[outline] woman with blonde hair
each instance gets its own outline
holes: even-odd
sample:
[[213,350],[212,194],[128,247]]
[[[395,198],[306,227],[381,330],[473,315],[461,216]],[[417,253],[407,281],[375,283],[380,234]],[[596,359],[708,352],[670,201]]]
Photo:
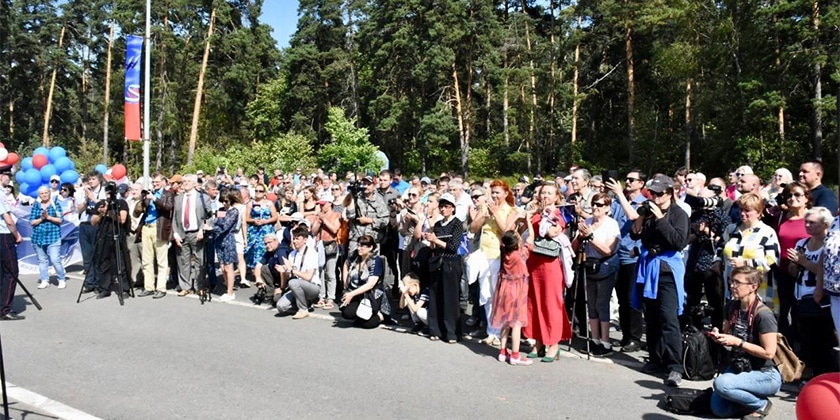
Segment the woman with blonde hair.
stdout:
[[[723,274],[724,284],[730,280],[730,274],[734,268],[748,266],[754,268],[764,275],[780,260],[780,248],[777,234],[773,229],[762,222],[761,218],[764,211],[764,201],[760,196],[754,193],[745,193],[737,200],[740,216],[740,222],[731,224],[724,230],[723,239],[725,244],[723,250]],[[758,296],[766,295],[766,285],[762,284]]]

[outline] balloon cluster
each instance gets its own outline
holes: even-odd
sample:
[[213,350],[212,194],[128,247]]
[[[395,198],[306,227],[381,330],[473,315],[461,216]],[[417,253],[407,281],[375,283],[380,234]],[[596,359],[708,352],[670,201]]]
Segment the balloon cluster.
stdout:
[[[37,197],[38,188],[44,185],[48,185],[52,176],[58,175],[61,182],[75,184],[79,178],[79,174],[75,169],[75,165],[67,155],[64,148],[57,146],[52,148],[40,147],[34,150],[32,157],[27,157],[20,161],[20,170],[16,172],[15,179],[19,185],[20,192],[33,198]],[[10,153],[6,160],[6,164],[14,164],[8,159],[13,157],[17,160],[18,156]],[[4,153],[0,150],[0,156]]]

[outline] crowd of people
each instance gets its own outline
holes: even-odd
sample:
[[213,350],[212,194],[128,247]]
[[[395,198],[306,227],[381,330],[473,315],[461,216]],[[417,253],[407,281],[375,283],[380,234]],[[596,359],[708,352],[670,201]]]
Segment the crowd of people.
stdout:
[[[679,387],[684,373],[682,332],[687,325],[707,326],[713,340],[749,362],[750,370],[734,371],[730,365],[716,380],[712,407],[716,415],[765,416],[771,406],[767,397],[778,391],[782,380],[772,362],[777,330],[795,342],[812,375],[837,370],[837,331],[840,326],[840,220],[836,195],[822,184],[823,166],[816,160],[801,164],[796,181],[789,169],[781,168],[765,183],[746,165],[732,171],[727,180],[681,169],[671,176],[631,170],[621,179],[613,170],[594,176],[585,168],[574,167],[549,179],[521,177],[513,186],[501,179],[468,181],[459,175],[404,178],[400,170],[344,175],[319,171],[307,176],[300,167],[287,175],[276,169],[271,177],[262,167],[249,177],[241,167],[233,177],[220,167],[215,174],[153,175],[149,189],[141,182],[116,186],[106,175],[91,171],[78,184],[42,188],[30,214],[32,241],[40,261],[40,288],[51,287],[50,266],[55,270],[58,289],[66,286],[66,275],[58,253],[59,227],[66,216],[78,217],[85,278],[84,290],[103,298],[138,287],[137,297],[164,298],[171,289],[180,297],[195,293],[206,299],[216,290],[221,301],[235,300],[235,290],[255,288],[253,299],[297,320],[309,317],[312,311],[339,309],[341,315],[363,329],[411,319],[414,332],[435,341],[455,343],[467,335],[499,348],[498,359],[516,366],[557,360],[560,344],[576,335],[591,338],[584,350],[594,357],[609,357],[615,349],[629,353],[646,350],[649,356],[643,372],[666,374],[665,384]],[[0,238],[5,243],[21,239],[9,215],[11,206],[20,205],[8,191],[0,203]],[[7,279],[18,271],[3,252],[2,319],[23,319],[8,310],[15,284]],[[610,327],[617,327],[623,336],[619,344],[610,340]],[[534,341],[528,354],[519,352],[523,337]],[[9,185],[8,168],[0,168],[0,184]]]

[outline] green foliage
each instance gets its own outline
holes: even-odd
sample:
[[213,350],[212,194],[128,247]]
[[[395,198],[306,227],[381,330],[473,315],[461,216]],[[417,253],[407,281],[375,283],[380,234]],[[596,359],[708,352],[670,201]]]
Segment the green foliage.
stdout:
[[355,127],[355,119],[347,119],[342,108],[333,107],[328,110],[327,121],[324,128],[330,136],[330,141],[321,148],[318,154],[318,161],[322,168],[341,173],[348,171],[363,170],[378,170],[382,164],[381,160],[376,156],[378,149],[370,143],[367,129]]
[[205,146],[197,150],[193,165],[184,166],[184,171],[191,172],[201,169],[206,173],[214,173],[218,167],[226,167],[231,173],[236,168],[246,168],[246,172],[250,172],[261,166],[265,167],[268,172],[279,169],[285,172],[293,171],[297,166],[307,170],[315,169],[317,165],[311,143],[303,136],[295,134],[280,134],[268,140],[253,141],[247,144],[238,144],[228,148],[221,154],[217,148]]

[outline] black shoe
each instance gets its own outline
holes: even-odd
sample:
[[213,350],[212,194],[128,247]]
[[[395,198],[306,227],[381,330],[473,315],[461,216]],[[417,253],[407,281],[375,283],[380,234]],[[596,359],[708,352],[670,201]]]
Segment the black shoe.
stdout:
[[83,293],[90,293],[95,291],[95,287],[89,286],[85,286],[83,289]]
[[10,321],[23,320],[26,318],[25,317],[16,313],[12,312],[0,316],[0,321]]
[[594,346],[594,348],[592,348],[591,355],[594,356],[601,357],[605,357],[613,354],[613,352],[611,348],[607,348],[600,344]]
[[153,291],[145,290],[144,290],[136,295],[136,296],[139,297],[144,297],[151,296],[157,294]]
[[162,298],[166,296],[166,292],[160,291],[156,291],[155,293],[154,291],[153,299],[158,299]]
[[631,353],[639,351],[641,348],[641,344],[638,342],[634,341],[630,341],[630,342],[626,344],[621,347],[621,351],[625,353]]
[[644,373],[649,374],[654,374],[660,372],[663,368],[663,367],[660,363],[650,361],[652,362],[648,362],[642,367],[641,371]]
[[101,291],[96,297],[96,299],[103,299],[111,296],[111,292],[106,290],[105,291]]

